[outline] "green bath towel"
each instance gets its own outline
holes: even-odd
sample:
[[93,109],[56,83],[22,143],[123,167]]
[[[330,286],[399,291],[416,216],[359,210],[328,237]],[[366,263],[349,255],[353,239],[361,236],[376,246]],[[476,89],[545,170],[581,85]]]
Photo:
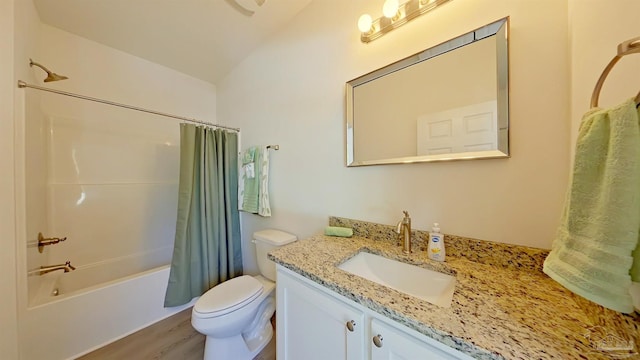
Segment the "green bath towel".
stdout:
[[639,115],[633,98],[618,106],[610,109],[594,109],[586,113],[581,124],[577,141],[574,168],[559,229],[550,253],[545,261],[543,271],[566,288],[581,296],[608,308],[625,313],[633,312],[632,300],[629,293],[632,277],[630,273],[633,264],[635,281],[640,280],[638,255],[634,264],[634,255],[640,254],[637,249],[640,226],[640,136]]

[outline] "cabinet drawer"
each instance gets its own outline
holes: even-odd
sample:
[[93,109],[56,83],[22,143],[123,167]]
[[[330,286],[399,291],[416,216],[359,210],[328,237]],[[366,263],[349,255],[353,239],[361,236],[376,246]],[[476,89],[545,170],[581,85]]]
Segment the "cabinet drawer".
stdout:
[[377,360],[390,359],[399,360],[403,359],[448,360],[456,359],[459,360],[472,358],[449,347],[436,341],[420,335],[420,339],[397,327],[386,322],[374,318],[371,320],[369,345],[371,350],[371,360]]

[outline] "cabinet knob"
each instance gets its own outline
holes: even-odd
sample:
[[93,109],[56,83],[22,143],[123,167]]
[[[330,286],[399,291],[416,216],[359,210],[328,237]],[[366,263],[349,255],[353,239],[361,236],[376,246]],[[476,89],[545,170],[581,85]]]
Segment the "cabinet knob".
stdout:
[[373,337],[373,342],[376,347],[381,348],[383,345],[382,341],[383,339],[382,335],[379,334]]
[[355,321],[353,320],[349,320],[351,321],[346,322],[346,326],[349,331],[352,332],[353,332],[356,325]]

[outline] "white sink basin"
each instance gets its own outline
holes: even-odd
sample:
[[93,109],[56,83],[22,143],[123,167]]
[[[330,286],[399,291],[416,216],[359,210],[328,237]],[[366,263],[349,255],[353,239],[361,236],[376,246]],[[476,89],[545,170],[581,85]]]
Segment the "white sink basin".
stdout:
[[442,307],[450,307],[456,281],[455,277],[420,267],[408,264],[365,252],[361,252],[352,258],[339,265],[338,268],[377,283],[394,289]]

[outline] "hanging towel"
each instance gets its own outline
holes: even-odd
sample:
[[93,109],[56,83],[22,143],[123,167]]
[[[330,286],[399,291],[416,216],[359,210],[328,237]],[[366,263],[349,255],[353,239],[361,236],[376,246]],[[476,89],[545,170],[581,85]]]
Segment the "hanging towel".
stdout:
[[270,203],[269,194],[269,151],[266,146],[262,146],[260,150],[261,156],[259,157],[260,163],[259,161],[260,166],[259,177],[260,181],[259,186],[259,195],[258,210],[258,214],[265,217],[270,217],[271,215]]
[[592,109],[584,115],[577,139],[574,168],[559,229],[551,251],[544,263],[543,271],[566,288],[581,296],[608,308],[625,313],[634,311],[629,291],[631,283],[630,271],[634,262],[634,253],[638,264],[637,250],[640,225],[640,132],[638,111],[632,98],[618,106],[607,110]]
[[244,165],[249,164],[254,162],[255,156],[256,151],[257,147],[252,147],[247,149],[243,152],[242,159],[242,164]]
[[255,177],[255,165],[254,163],[255,159],[255,155],[257,147],[252,147],[245,150],[242,155],[241,160],[242,158],[242,169],[247,178],[251,179]]
[[[252,213],[258,213],[259,180],[260,168],[255,166],[255,162],[259,157],[254,155],[259,150],[257,146],[244,150],[242,157],[242,162],[244,163],[245,159],[252,159],[250,163],[244,164],[240,168],[241,180],[242,186],[240,188],[239,186],[240,198],[239,206],[240,210]],[[247,174],[246,164],[253,164],[253,177],[251,174]],[[256,173],[259,176],[255,176]]]
[[[260,215],[266,217],[271,216],[268,187],[269,169],[269,154],[266,146],[254,146],[244,151],[242,157],[242,163],[240,169],[239,194],[239,208],[243,211]],[[243,163],[249,159],[253,159],[248,163]],[[246,165],[251,165],[250,169]]]
[[246,177],[250,179],[256,178],[255,177],[255,167],[254,163],[248,163],[250,164],[243,165],[242,168]]

